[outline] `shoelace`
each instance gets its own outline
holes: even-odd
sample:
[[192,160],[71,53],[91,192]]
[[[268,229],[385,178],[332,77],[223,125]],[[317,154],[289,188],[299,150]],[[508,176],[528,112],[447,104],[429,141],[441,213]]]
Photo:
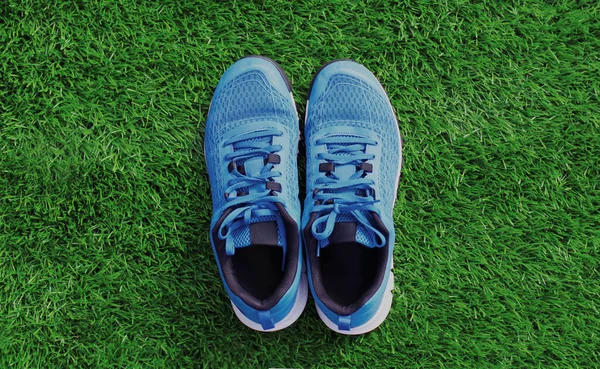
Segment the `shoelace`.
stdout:
[[[225,218],[220,227],[218,233],[219,238],[226,241],[226,254],[230,256],[235,254],[235,248],[231,233],[241,227],[250,225],[253,216],[260,216],[271,215],[277,210],[274,203],[282,203],[282,199],[274,194],[273,190],[267,188],[263,191],[254,193],[247,193],[240,197],[239,193],[245,188],[258,184],[272,182],[273,179],[281,176],[281,172],[272,170],[276,164],[267,162],[258,175],[251,176],[240,172],[235,166],[230,174],[234,177],[227,182],[228,186],[225,193],[226,204],[219,210],[219,214],[229,208],[234,208]],[[269,139],[273,136],[280,136],[284,133],[275,129],[265,129],[244,135],[236,136],[223,142],[223,146],[232,145],[235,151],[227,154],[223,159],[227,162],[234,163],[255,158],[263,158],[282,150],[282,145],[273,145],[264,139]],[[276,217],[279,231],[284,228],[280,217]],[[284,246],[284,261],[286,251]]]
[[[315,182],[319,187],[312,192],[317,205],[313,209],[321,215],[313,222],[311,230],[316,240],[328,239],[333,231],[336,222],[337,216],[343,213],[349,213],[363,226],[376,235],[376,247],[381,247],[385,245],[386,241],[382,233],[372,226],[363,212],[371,211],[379,213],[378,209],[374,205],[378,202],[372,189],[374,181],[366,176],[366,170],[359,169],[362,163],[374,159],[374,155],[365,153],[365,145],[376,145],[376,141],[365,137],[328,137],[316,141],[317,145],[323,144],[327,145],[327,153],[319,153],[317,158],[337,166],[350,164],[356,165],[358,170],[346,180],[342,181],[332,170],[328,176],[319,177]],[[320,232],[319,230],[322,224],[326,224]],[[316,251],[319,256],[321,246]]]

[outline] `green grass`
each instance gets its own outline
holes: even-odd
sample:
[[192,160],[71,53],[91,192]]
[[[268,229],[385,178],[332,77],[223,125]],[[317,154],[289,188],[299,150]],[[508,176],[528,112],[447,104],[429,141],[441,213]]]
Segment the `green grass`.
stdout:
[[[295,367],[300,368],[598,368],[600,355],[600,4],[596,1],[467,1],[369,2],[195,1],[99,1],[3,0],[0,5],[0,368],[84,367],[105,368],[178,367],[237,368]],[[203,131],[209,102],[220,75],[235,60],[249,54],[262,54],[278,60],[292,80],[301,114],[312,75],[324,62],[348,56],[368,66],[382,81],[397,112],[405,142],[405,164],[394,215],[397,232],[395,259],[396,286],[392,313],[379,330],[359,338],[334,335],[321,323],[311,302],[297,324],[280,333],[258,334],[237,323],[221,283],[208,241],[210,190],[202,155]]]

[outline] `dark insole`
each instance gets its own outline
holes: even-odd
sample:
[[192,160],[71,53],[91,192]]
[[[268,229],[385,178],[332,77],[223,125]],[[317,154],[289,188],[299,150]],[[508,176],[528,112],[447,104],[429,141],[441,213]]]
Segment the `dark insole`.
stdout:
[[239,284],[248,292],[258,299],[263,300],[271,296],[283,278],[282,264],[283,258],[283,248],[278,246],[262,245],[254,245],[236,249],[235,253],[232,257],[233,268]]
[[327,293],[333,301],[343,306],[347,306],[357,301],[376,281],[377,271],[384,266],[381,265],[385,259],[381,248],[370,248],[355,242],[331,244],[320,250],[320,263],[323,285]]

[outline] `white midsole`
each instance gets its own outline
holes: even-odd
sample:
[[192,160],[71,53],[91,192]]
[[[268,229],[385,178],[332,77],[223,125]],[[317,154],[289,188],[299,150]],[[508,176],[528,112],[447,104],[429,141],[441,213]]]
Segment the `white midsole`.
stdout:
[[399,126],[396,114],[391,103],[388,96],[388,103],[393,112],[396,119],[396,129],[398,137],[399,142],[398,149],[399,161],[399,165],[398,170],[396,174],[395,189],[394,193],[395,191],[396,196],[394,196],[394,200],[393,204],[395,205],[397,198],[397,192],[399,185],[401,169],[402,169],[402,158],[403,160],[402,143],[403,143],[399,128]]

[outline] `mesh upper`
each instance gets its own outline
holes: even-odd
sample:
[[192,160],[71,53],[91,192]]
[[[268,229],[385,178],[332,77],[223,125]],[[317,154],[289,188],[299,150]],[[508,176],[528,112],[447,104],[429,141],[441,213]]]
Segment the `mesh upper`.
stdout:
[[[382,156],[369,161],[375,166],[379,165],[385,168],[398,168],[400,159],[398,154],[399,138],[395,133],[397,123],[393,112],[388,103],[386,96],[366,83],[355,77],[343,74],[331,76],[324,91],[316,101],[311,101],[307,120],[306,135],[306,142],[313,142],[312,136],[319,130],[334,126],[349,126],[371,130],[379,137],[379,144],[383,147]],[[379,182],[376,188],[377,197],[383,206],[391,207],[396,196],[395,189],[395,170],[379,170]],[[313,183],[316,177],[323,174],[307,172],[307,183]],[[316,159],[306,158],[309,162]],[[313,189],[307,187],[307,192]]]
[[286,167],[279,165],[274,169],[282,172],[283,176],[278,179],[286,191],[280,195],[285,197],[287,205],[299,208],[297,196],[298,190],[297,165],[296,149],[298,140],[298,124],[295,109],[288,96],[284,96],[271,86],[262,72],[258,71],[250,71],[241,74],[224,85],[214,97],[211,106],[211,112],[206,123],[205,150],[213,196],[213,210],[220,207],[225,203],[224,195],[228,178],[221,176],[219,169],[221,165],[227,165],[227,163],[221,163],[218,154],[218,148],[221,144],[223,135],[228,131],[243,129],[243,125],[267,120],[281,122],[284,126],[284,137],[288,138],[289,142],[279,154],[283,157],[288,158]]

